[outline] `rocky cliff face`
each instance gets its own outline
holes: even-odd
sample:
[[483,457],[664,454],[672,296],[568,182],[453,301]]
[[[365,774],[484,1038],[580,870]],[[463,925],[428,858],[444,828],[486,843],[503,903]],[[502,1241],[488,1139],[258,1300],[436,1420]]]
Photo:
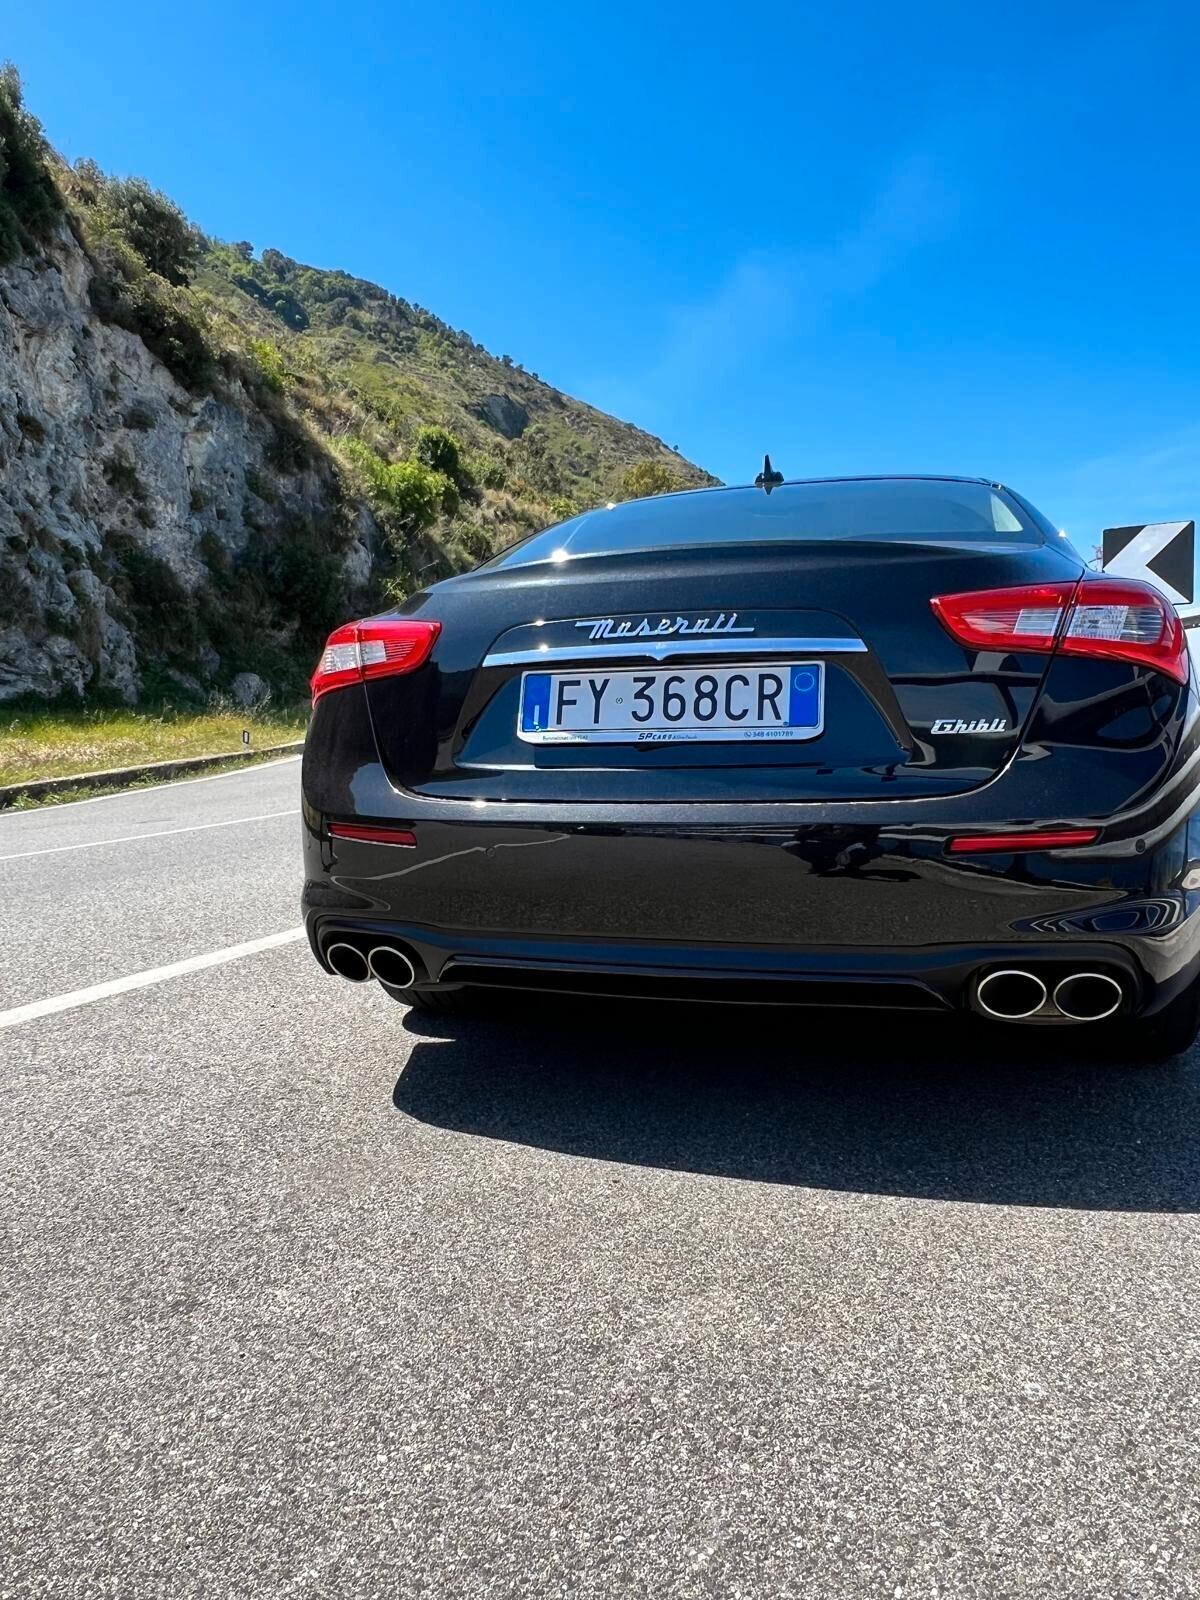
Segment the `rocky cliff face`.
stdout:
[[[348,498],[331,459],[276,411],[272,414],[231,372],[203,396],[185,391],[137,335],[101,318],[92,305],[93,264],[65,225],[46,250],[0,267],[0,700],[104,690],[133,702],[153,669],[163,686],[199,694],[294,648],[314,610],[348,606],[369,581],[374,524],[367,507]],[[323,590],[315,605],[305,595],[316,570]]]

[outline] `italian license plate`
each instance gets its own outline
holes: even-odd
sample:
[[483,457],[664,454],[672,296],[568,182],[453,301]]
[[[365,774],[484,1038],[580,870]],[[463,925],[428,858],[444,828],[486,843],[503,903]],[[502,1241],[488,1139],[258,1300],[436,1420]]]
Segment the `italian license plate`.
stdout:
[[757,663],[739,666],[526,672],[522,679],[518,734],[525,742],[545,744],[788,741],[813,739],[823,731],[824,668],[821,662]]

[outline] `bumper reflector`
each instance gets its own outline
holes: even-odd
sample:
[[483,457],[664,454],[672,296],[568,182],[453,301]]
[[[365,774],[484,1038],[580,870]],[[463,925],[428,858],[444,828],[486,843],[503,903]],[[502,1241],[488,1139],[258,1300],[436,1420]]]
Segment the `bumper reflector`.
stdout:
[[412,830],[392,827],[331,822],[329,826],[330,837],[404,847],[415,847],[417,843],[415,834]]
[[948,853],[957,855],[983,853],[1014,853],[1084,846],[1095,842],[1101,832],[1097,827],[1080,829],[1050,830],[956,837],[949,840],[947,846]]

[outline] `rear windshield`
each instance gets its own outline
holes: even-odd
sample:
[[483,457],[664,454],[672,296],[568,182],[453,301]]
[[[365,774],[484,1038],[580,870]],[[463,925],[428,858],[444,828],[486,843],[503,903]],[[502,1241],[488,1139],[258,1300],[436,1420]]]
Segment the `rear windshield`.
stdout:
[[619,504],[581,514],[500,553],[488,566],[516,565],[617,552],[711,544],[852,539],[910,542],[970,542],[1039,545],[1044,539],[1025,512],[1004,493],[985,484],[932,480],[883,479],[834,481],[782,485],[768,494],[760,488],[699,491]]

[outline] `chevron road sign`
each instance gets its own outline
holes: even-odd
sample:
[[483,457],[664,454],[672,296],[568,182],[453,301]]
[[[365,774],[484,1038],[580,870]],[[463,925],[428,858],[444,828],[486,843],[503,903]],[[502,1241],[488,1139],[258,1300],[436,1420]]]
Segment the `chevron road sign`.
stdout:
[[1187,520],[1109,528],[1103,529],[1101,558],[1104,572],[1113,576],[1146,581],[1158,587],[1176,606],[1185,617],[1200,616],[1200,589],[1196,569],[1195,521]]

